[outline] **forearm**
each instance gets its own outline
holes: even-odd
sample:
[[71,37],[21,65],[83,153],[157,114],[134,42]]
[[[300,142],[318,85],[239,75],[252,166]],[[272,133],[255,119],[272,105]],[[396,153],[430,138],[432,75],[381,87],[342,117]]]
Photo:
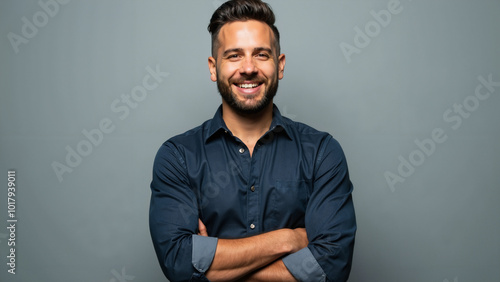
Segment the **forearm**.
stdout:
[[293,276],[288,270],[281,259],[280,259],[258,270],[241,280],[243,282],[258,282],[263,281],[261,282],[274,281],[286,281],[295,282],[297,281]]
[[212,281],[234,281],[270,264],[287,254],[295,252],[307,245],[307,238],[304,230],[297,229],[293,230],[289,229],[281,229],[259,235],[241,239],[219,239],[212,264],[206,273],[206,277]]

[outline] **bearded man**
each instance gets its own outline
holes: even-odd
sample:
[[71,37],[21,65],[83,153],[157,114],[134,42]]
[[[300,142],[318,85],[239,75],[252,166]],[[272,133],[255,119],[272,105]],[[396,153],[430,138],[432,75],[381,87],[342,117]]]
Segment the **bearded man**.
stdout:
[[208,60],[211,81],[216,82],[223,102],[212,119],[195,128],[168,140],[160,147],[154,162],[150,211],[150,229],[155,249],[162,269],[169,281],[346,281],[350,273],[356,227],[354,209],[351,195],[353,187],[349,177],[345,157],[339,143],[330,135],[282,116],[273,101],[278,89],[278,82],[284,77],[285,55],[280,52],[279,31],[274,25],[275,17],[269,5],[259,0],[232,0],[221,5],[213,14],[208,29],[212,36],[212,55]]

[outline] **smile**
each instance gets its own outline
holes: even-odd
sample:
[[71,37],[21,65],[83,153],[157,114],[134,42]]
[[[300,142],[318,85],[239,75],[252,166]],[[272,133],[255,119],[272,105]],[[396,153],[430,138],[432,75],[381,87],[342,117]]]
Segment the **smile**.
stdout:
[[250,84],[235,84],[237,87],[245,89],[250,89],[258,87],[261,84],[257,83],[254,83]]

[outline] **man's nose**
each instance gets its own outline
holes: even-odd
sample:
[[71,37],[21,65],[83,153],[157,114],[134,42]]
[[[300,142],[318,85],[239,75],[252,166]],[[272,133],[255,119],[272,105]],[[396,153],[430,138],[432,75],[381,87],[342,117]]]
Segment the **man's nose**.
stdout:
[[242,65],[240,71],[243,74],[248,74],[248,75],[257,73],[258,71],[254,61],[252,57],[247,57],[242,61]]

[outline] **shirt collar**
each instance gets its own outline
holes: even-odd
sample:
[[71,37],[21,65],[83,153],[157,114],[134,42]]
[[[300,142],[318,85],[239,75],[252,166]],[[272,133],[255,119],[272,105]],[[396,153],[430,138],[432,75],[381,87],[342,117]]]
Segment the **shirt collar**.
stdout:
[[[205,143],[209,141],[213,137],[215,137],[218,133],[223,132],[230,132],[225,123],[222,117],[222,105],[220,105],[215,114],[212,120],[210,120],[207,134],[205,139]],[[273,117],[269,132],[272,131],[277,133],[280,132],[284,132],[287,137],[292,140],[292,138],[289,131],[288,124],[290,121],[286,118],[282,116],[279,110],[275,104],[273,104]]]

